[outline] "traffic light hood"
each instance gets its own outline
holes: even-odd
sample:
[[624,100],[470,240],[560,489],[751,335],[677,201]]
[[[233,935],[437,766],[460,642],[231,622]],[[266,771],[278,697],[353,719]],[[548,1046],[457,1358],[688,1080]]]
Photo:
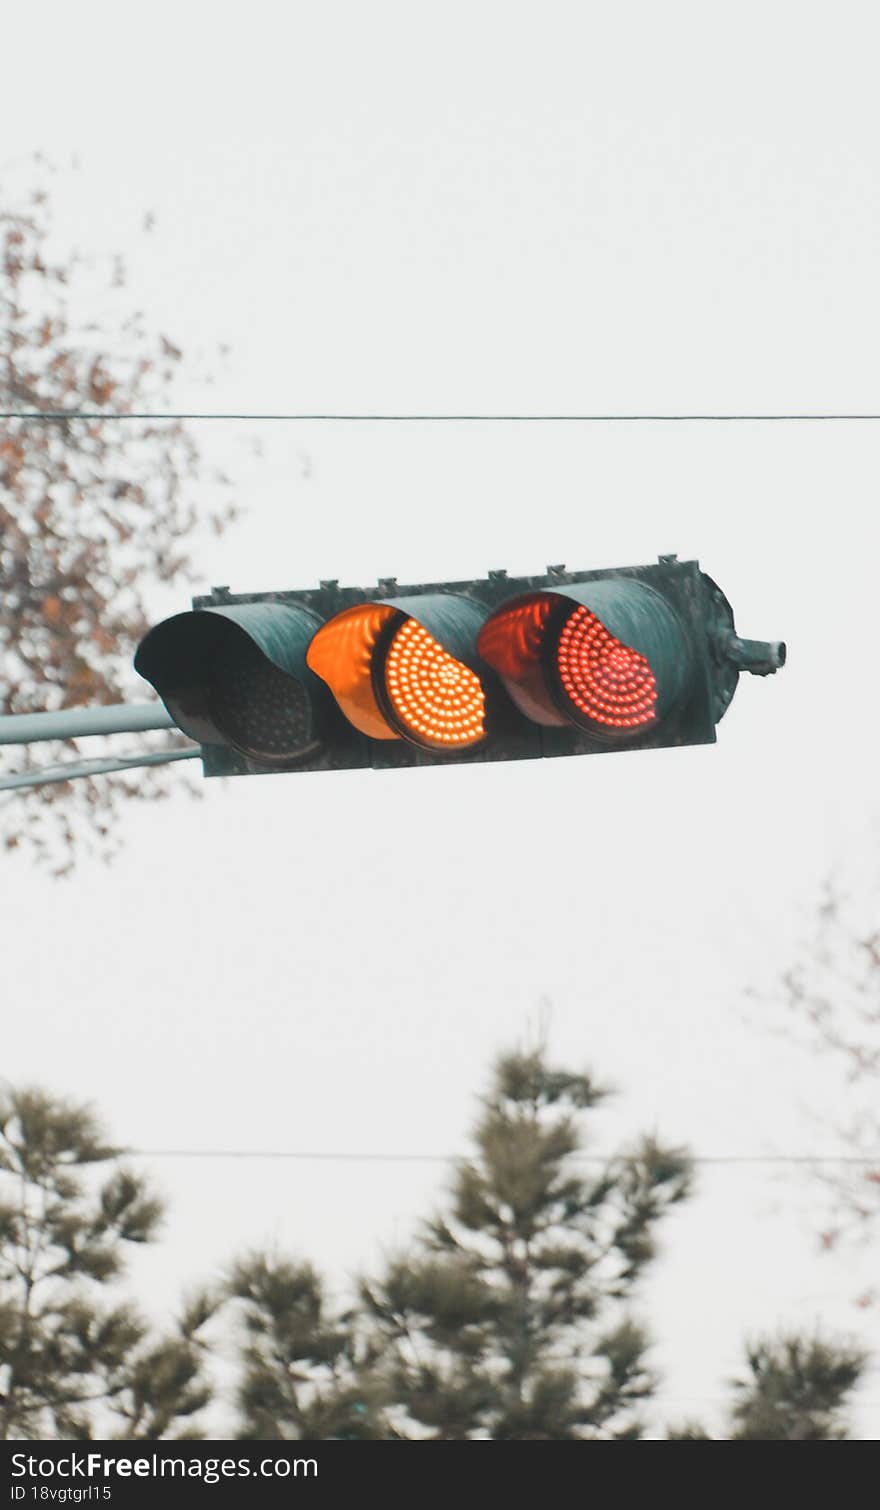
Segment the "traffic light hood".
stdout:
[[306,648],[321,620],[302,606],[271,603],[251,603],[246,605],[201,608],[173,616],[153,628],[139,645],[134,668],[153,684],[180,729],[201,743],[226,744],[263,763],[285,763],[314,753],[319,743],[316,715],[324,691],[306,665]]

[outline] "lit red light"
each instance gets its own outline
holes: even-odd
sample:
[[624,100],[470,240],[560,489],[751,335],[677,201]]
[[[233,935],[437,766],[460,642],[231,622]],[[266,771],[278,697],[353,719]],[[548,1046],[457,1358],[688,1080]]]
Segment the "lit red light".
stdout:
[[438,749],[463,749],[479,743],[485,736],[485,699],[479,676],[444,650],[422,625],[409,617],[395,633],[387,650],[384,668],[384,681],[390,707],[401,724],[418,740]]
[[520,601],[492,615],[482,627],[476,645],[480,654],[501,676],[516,680],[527,674],[539,656],[546,624],[555,607],[555,599],[546,593]]
[[594,723],[621,730],[637,728],[652,723],[656,717],[657,687],[655,677],[645,657],[610,634],[598,618],[584,606],[579,606],[566,620],[560,633],[557,651],[557,666],[562,687],[567,697],[579,711]]

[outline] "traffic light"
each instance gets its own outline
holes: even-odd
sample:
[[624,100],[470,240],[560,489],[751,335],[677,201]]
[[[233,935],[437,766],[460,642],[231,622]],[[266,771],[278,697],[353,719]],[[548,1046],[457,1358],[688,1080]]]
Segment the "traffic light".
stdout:
[[139,645],[134,666],[156,689],[178,726],[201,745],[205,775],[463,763],[714,742],[716,725],[731,702],[741,669],[765,676],[785,663],[784,643],[740,640],[727,598],[697,564],[663,555],[656,564],[583,573],[550,566],[544,576],[515,579],[497,570],[484,579],[398,588],[394,579],[381,580],[375,593],[325,581],[315,590],[236,595],[221,587],[151,630]]

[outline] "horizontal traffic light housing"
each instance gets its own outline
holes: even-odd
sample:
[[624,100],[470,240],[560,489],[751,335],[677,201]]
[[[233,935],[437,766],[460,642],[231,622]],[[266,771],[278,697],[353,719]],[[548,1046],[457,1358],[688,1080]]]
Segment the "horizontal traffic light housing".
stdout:
[[496,570],[483,579],[402,587],[386,578],[374,589],[343,587],[330,580],[313,589],[236,595],[221,587],[149,632],[138,649],[135,666],[154,685],[180,728],[201,744],[205,775],[256,774],[285,770],[454,764],[708,743],[733,696],[741,669],[765,676],[785,661],[784,644],[740,640],[728,600],[696,562],[663,557],[650,565],[580,572],[552,566],[541,576],[515,578]]

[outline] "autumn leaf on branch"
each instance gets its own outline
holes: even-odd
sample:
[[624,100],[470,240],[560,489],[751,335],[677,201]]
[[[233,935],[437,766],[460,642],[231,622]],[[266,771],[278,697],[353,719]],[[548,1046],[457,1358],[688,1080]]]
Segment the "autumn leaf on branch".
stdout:
[[[191,580],[188,544],[197,526],[221,531],[236,513],[222,482],[211,507],[198,512],[192,502],[203,469],[198,447],[181,422],[102,418],[102,413],[147,414],[169,409],[169,392],[183,353],[166,335],[148,330],[141,314],[114,315],[125,270],[116,255],[106,259],[100,328],[90,319],[94,294],[81,298],[78,279],[101,268],[76,254],[53,260],[49,198],[44,191],[33,193],[25,205],[12,203],[0,186],[0,409],[16,411],[86,410],[96,418],[48,423],[0,418],[0,712],[6,714],[110,704],[144,697],[131,668],[132,652],[147,626],[143,587]],[[119,840],[116,825],[127,798],[154,799],[187,780],[179,770],[158,767],[18,790],[0,799],[0,841],[9,849],[24,846],[60,875],[83,849],[109,855]],[[17,748],[14,770],[57,764],[76,755],[77,744],[69,742]],[[163,748],[181,741],[163,734],[142,739],[145,748]],[[84,754],[120,753],[91,740]]]

